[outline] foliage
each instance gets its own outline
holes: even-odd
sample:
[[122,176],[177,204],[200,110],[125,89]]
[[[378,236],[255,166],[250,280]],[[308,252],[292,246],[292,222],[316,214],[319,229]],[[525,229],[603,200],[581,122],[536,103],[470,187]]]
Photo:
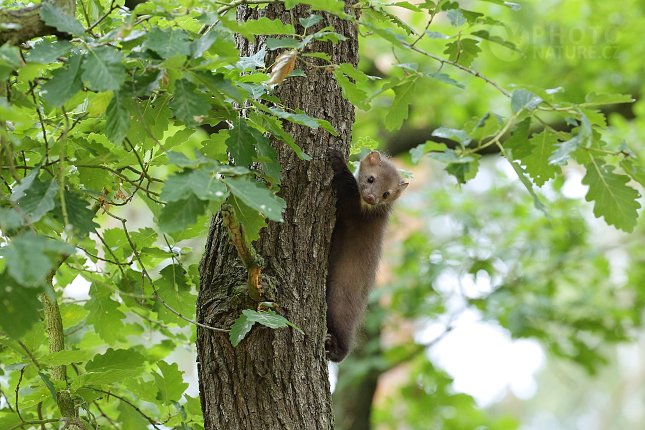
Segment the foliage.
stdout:
[[[431,404],[452,405],[454,392],[443,387],[450,384],[451,378],[434,367],[425,351],[438,343],[455,328],[466,326],[475,314],[477,320],[496,322],[509,331],[513,338],[537,338],[551,356],[568,360],[593,375],[606,363],[611,352],[608,346],[632,339],[642,325],[642,316],[645,309],[639,255],[643,254],[642,227],[628,239],[625,234],[607,231],[602,239],[595,236],[598,229],[581,201],[562,196],[563,179],[553,181],[548,204],[554,220],[550,221],[532,209],[532,199],[498,166],[486,162],[485,172],[494,187],[476,191],[472,189],[456,194],[440,182],[424,192],[424,198],[404,209],[399,217],[403,224],[408,217],[422,220],[423,228],[415,228],[396,252],[398,263],[394,280],[379,291],[375,298],[389,297],[387,312],[374,312],[367,321],[381,325],[387,339],[396,339],[379,356],[348,364],[350,376],[363,369],[376,366],[383,372],[404,364],[409,373],[409,379],[379,404],[373,416],[374,422],[387,423],[392,429],[403,420],[411,428],[430,428],[429,417],[449,428],[470,428],[450,421],[451,415],[426,413]],[[415,321],[417,330],[425,334],[420,337],[401,329],[405,320]],[[617,247],[634,257],[630,262],[616,260]],[[487,424],[491,428],[517,428],[511,421]],[[471,406],[463,405],[457,415],[465,419]],[[421,338],[432,339],[427,344],[419,343]],[[617,275],[627,269],[628,278]]]
[[[427,87],[438,88],[437,106],[452,106],[433,135],[449,140],[441,145],[430,141],[412,151],[416,161],[426,154],[446,165],[446,170],[462,184],[475,177],[483,151],[496,146],[528,190],[535,205],[562,226],[554,233],[527,238],[536,241],[533,257],[558,244],[564,257],[580,251],[576,239],[589,233],[576,225],[582,215],[561,210],[558,201],[546,202],[535,189],[560,176],[566,163],[585,165],[588,200],[594,203],[594,215],[628,232],[636,227],[640,194],[629,181],[644,182],[637,149],[612,136],[600,105],[630,102],[632,96],[615,94],[610,85],[583,89],[583,96],[560,91],[550,82],[542,88],[539,74],[529,81],[514,81],[517,65],[494,74],[517,87],[511,91],[475,70],[486,46],[493,44],[507,54],[519,55],[521,48],[493,31],[506,25],[488,12],[500,8],[511,14],[526,13],[510,2],[475,3],[472,11],[453,1],[385,4],[374,0],[360,1],[350,10],[337,0],[280,1],[289,9],[299,3],[310,5],[311,17],[288,24],[264,18],[239,24],[230,15],[241,2],[184,1],[173,4],[151,0],[129,11],[119,1],[93,0],[80,4],[74,17],[50,2],[41,8],[41,19],[68,39],[47,36],[20,46],[0,46],[0,152],[3,182],[0,193],[0,328],[0,368],[3,405],[0,428],[15,428],[25,421],[60,421],[56,403],[62,392],[70,392],[85,425],[98,426],[200,428],[202,419],[198,400],[187,395],[182,373],[169,354],[194,343],[194,296],[199,280],[197,266],[189,260],[185,241],[204,235],[208,217],[228,201],[252,241],[269,219],[280,222],[285,203],[277,194],[283,173],[270,139],[284,141],[303,161],[311,159],[284,130],[284,121],[335,132],[326,121],[284,108],[272,90],[286,79],[306,79],[308,70],[321,69],[333,74],[345,97],[359,109],[381,116],[369,122],[395,131],[417,121]],[[462,269],[474,276],[481,271],[505,279],[488,299],[468,297],[468,304],[499,320],[517,335],[542,337],[555,353],[569,357],[594,370],[601,358],[598,351],[573,336],[573,329],[583,327],[591,337],[624,339],[630,326],[640,324],[635,311],[611,307],[609,319],[594,314],[588,300],[610,306],[612,297],[594,297],[592,286],[608,274],[601,257],[585,266],[590,295],[578,299],[579,313],[569,316],[570,302],[558,302],[555,292],[574,283],[569,278],[556,276],[547,262],[527,264],[510,244],[501,248],[523,271],[497,273],[492,258],[464,261]],[[395,66],[388,75],[359,71],[348,64],[332,64],[327,54],[309,50],[314,42],[341,43],[347,38],[324,24],[324,13],[332,13],[354,22],[365,37],[366,52],[395,52]],[[65,334],[65,350],[51,352],[40,311],[46,300],[58,301]],[[256,321],[277,328],[287,325],[277,313],[245,310],[230,337],[238,342]],[[441,302],[396,293],[395,300],[405,317],[437,312]],[[499,203],[517,223],[515,233],[548,227],[542,214]],[[481,111],[454,102],[452,91],[465,91],[477,101],[494,92],[494,106]],[[235,32],[252,41],[255,36],[266,36],[256,55],[241,58],[233,40]],[[440,270],[411,259],[403,273],[422,280]],[[432,253],[421,236],[412,236],[404,246],[416,256]],[[66,288],[82,281],[90,285],[88,297],[79,301],[64,294]],[[462,219],[468,233],[484,228],[476,219]],[[67,380],[56,380],[54,367],[69,368]],[[430,309],[403,307],[411,299]],[[206,134],[209,130],[225,121],[229,128]],[[517,288],[529,278],[539,280],[526,289]],[[143,224],[134,213],[145,212]],[[469,403],[458,395],[450,401]],[[621,123],[625,135],[632,126]],[[435,375],[444,386],[445,375]]]

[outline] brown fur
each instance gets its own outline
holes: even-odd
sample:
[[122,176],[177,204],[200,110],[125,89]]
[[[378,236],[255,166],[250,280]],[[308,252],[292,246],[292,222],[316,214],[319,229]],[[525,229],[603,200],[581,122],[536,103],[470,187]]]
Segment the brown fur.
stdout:
[[336,362],[342,361],[350,350],[355,333],[366,307],[369,292],[373,286],[380,258],[383,237],[393,203],[408,185],[403,179],[392,162],[374,150],[361,161],[356,177],[349,171],[345,159],[340,151],[330,148],[329,153],[334,174],[334,184],[337,194],[336,224],[332,234],[327,283],[327,323],[328,331],[326,343],[327,358]]

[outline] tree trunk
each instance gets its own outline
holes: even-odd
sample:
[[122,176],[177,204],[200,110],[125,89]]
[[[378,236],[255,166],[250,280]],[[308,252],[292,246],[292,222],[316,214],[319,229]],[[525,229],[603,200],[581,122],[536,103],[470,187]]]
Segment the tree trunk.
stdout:
[[[276,92],[284,105],[292,109],[301,109],[311,116],[329,121],[339,134],[336,138],[320,128],[316,130],[290,123],[284,123],[285,130],[313,160],[301,161],[290,148],[281,142],[274,142],[280,164],[284,168],[280,194],[287,204],[282,223],[269,222],[255,245],[256,252],[264,258],[263,281],[268,279],[269,297],[280,306],[275,310],[304,331],[305,336],[290,328],[274,330],[256,325],[237,347],[232,347],[227,334],[198,328],[197,343],[200,394],[206,429],[332,429],[334,425],[324,345],[326,330],[325,285],[330,238],[334,225],[334,194],[331,186],[332,172],[327,159],[327,148],[332,146],[348,153],[354,117],[353,106],[344,99],[331,73],[322,68],[304,70],[308,77],[289,77]],[[200,322],[219,327],[229,327],[248,303],[234,298],[234,289],[246,283],[246,274],[234,247],[230,244],[226,228],[220,216],[214,216],[212,222],[204,256],[200,265],[200,289],[197,304],[197,317]],[[346,62],[356,65],[358,61],[356,29],[348,22],[317,12],[325,17],[313,30],[332,25],[337,32],[345,35],[347,40],[336,45],[329,42],[320,43],[308,49],[329,53],[335,65]],[[309,17],[308,7],[299,6],[289,11],[278,5],[262,9],[239,9],[238,20],[265,16],[296,24],[296,31],[302,32],[297,17]],[[241,56],[250,56],[259,50],[257,45],[238,39]],[[267,64],[279,53],[269,52]]]
[[[371,430],[371,416],[373,399],[377,388],[379,378],[384,372],[382,352],[380,344],[382,318],[376,318],[376,315],[383,315],[383,310],[377,305],[372,305],[367,309],[368,317],[364,319],[370,322],[363,327],[358,338],[355,351],[347,360],[340,365],[337,385],[333,395],[336,429],[341,430]],[[361,371],[356,371],[358,367]]]

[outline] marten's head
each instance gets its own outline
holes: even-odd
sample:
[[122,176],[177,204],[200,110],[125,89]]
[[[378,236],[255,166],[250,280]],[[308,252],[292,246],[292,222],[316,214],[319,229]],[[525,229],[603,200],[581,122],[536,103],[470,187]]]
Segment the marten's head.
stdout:
[[370,210],[376,208],[381,205],[393,203],[400,196],[402,192],[410,184],[404,181],[393,162],[381,154],[377,151],[371,151],[361,162],[357,174],[357,180],[361,197],[361,205],[364,210]]

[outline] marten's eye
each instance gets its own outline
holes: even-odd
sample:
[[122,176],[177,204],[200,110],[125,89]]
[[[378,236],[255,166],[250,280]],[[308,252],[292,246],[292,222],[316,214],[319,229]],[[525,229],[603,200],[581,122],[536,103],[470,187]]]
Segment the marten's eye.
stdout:
[[386,199],[390,194],[389,192],[385,192],[383,195],[383,198]]
[[367,183],[372,183],[374,182],[374,178],[375,177],[371,176],[369,177],[368,177],[367,181],[369,182]]

